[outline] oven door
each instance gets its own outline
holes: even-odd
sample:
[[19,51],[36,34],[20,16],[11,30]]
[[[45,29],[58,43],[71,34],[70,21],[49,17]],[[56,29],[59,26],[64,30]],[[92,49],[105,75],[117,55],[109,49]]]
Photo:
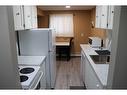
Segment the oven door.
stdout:
[[30,89],[40,89],[40,82],[43,75],[43,72],[41,71],[39,71],[36,76],[34,80],[32,82],[30,86]]
[[36,88],[36,90],[41,89],[41,85],[40,82],[39,82]]

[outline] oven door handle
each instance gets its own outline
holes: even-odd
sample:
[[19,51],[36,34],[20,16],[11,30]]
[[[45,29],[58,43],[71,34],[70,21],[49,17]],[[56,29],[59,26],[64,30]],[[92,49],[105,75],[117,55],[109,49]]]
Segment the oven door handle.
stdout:
[[34,82],[36,82],[36,84],[34,87],[30,87],[30,89],[36,89],[36,88],[40,81],[43,75],[43,72],[41,71],[40,70],[39,75],[40,76],[37,81],[35,80],[32,85],[30,86],[34,85]]

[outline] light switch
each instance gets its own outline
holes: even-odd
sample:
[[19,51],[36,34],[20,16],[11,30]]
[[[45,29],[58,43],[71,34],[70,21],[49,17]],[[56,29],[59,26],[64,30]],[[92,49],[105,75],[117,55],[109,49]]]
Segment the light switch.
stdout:
[[85,36],[84,35],[84,33],[81,33],[81,37]]

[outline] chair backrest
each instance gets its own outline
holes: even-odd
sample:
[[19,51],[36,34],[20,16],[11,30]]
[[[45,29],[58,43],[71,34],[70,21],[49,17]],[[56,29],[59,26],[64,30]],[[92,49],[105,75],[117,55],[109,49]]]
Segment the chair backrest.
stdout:
[[69,44],[70,42],[70,49],[72,45],[72,43],[73,37],[72,39],[71,37]]

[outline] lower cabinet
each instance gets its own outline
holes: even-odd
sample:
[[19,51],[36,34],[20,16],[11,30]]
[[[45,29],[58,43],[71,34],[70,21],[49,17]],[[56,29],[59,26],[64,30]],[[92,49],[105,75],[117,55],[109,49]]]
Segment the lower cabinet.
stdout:
[[86,57],[85,68],[85,82],[86,88],[91,89],[103,89],[103,86],[99,80],[95,72],[91,66],[88,60],[87,59]]
[[98,78],[98,77],[95,72],[93,68],[89,62],[89,61],[84,53],[82,51],[81,56],[81,77],[87,89],[103,89],[103,86]]
[[41,89],[46,89],[46,81],[45,68],[45,61],[40,65],[42,66],[40,66],[43,73],[43,75],[40,82],[41,86]]
[[81,54],[81,58],[80,71],[80,75],[83,82],[85,85],[85,68],[84,70],[85,66],[85,57],[83,52],[83,50]]

